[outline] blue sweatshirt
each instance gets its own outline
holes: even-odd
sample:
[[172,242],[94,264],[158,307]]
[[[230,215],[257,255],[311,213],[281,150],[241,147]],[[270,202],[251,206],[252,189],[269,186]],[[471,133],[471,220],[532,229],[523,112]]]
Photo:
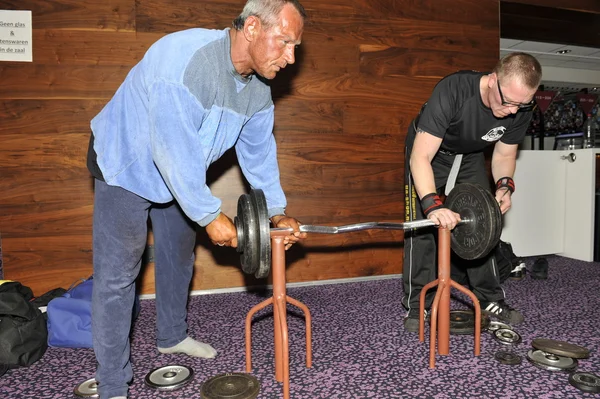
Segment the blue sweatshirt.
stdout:
[[133,67],[111,100],[91,122],[98,165],[107,184],[121,187],[152,202],[165,203],[175,199],[189,218],[204,227],[220,214],[221,201],[212,195],[206,183],[206,173],[209,166],[234,145],[242,172],[252,187],[264,190],[269,210],[269,217],[284,212],[286,200],[280,183],[275,141],[273,135],[274,107],[269,86],[253,75],[246,79],[235,71],[231,58],[229,29],[220,30],[191,29],[167,35],[151,46],[141,61]]

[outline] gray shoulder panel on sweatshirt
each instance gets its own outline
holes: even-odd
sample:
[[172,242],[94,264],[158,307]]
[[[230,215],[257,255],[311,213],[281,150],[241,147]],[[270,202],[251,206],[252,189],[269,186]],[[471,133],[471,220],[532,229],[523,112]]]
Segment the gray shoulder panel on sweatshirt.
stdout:
[[231,110],[239,114],[249,117],[262,110],[272,105],[270,87],[255,76],[245,79],[235,71],[230,56],[229,37],[212,42],[201,48],[194,55],[186,68],[183,79],[183,83],[198,100],[206,110],[215,106]]

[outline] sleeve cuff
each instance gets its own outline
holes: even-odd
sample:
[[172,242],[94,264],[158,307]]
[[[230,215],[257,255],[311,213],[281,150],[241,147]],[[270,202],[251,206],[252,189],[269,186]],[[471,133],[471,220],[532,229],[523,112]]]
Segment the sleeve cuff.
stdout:
[[209,214],[205,217],[198,221],[197,222],[201,227],[205,227],[209,224],[216,219],[221,212],[221,211],[220,207],[215,213],[211,213]]
[[269,219],[274,216],[277,215],[285,215],[285,208],[281,207],[279,208],[275,208],[269,209],[268,215]]

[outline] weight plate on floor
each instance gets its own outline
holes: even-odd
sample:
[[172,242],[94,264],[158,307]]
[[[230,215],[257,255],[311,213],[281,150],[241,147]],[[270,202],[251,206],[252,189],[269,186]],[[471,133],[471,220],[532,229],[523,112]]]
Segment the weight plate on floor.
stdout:
[[501,233],[502,216],[499,206],[491,192],[477,185],[468,183],[456,184],[447,197],[444,205],[451,210],[460,214],[461,219],[470,221],[458,225],[452,230],[451,243],[452,250],[463,259],[470,260],[485,257],[496,246],[499,241]]
[[269,276],[271,265],[271,249],[270,226],[270,222],[268,216],[268,206],[263,191],[259,189],[253,189],[250,193],[251,200],[257,221],[257,236],[258,240],[257,245],[259,261],[257,269],[255,273],[255,277],[261,279]]
[[533,365],[549,371],[574,371],[578,364],[577,359],[574,359],[557,355],[539,350],[528,350],[527,358]]
[[[474,311],[470,310],[451,310],[450,313],[450,334],[461,335],[474,334],[475,326],[475,315]],[[489,316],[481,314],[481,331],[485,331],[489,324],[490,320]]]
[[238,245],[236,249],[241,254],[240,257],[242,271],[247,274],[252,274],[256,272],[259,264],[259,253],[257,241],[258,239],[258,220],[256,216],[250,196],[248,194],[244,194],[239,197],[237,205],[237,215],[234,219],[237,232]]
[[510,329],[505,329],[501,328],[494,331],[494,338],[498,341],[504,344],[509,345],[515,345],[520,343],[522,339],[520,335],[516,332]]
[[512,327],[509,325],[492,319],[487,327],[487,331],[494,332],[499,329],[507,329],[512,330]]
[[600,393],[600,377],[594,374],[583,372],[576,372],[569,375],[569,383],[580,390],[585,392],[596,393]]
[[541,338],[537,338],[532,341],[532,346],[536,349],[538,349],[548,353],[552,353],[558,355],[571,358],[575,358],[580,359],[589,357],[590,349],[573,344],[567,342]]
[[192,380],[194,373],[192,369],[186,366],[176,365],[169,365],[154,369],[146,375],[145,380],[146,385],[151,388],[161,390],[175,390],[183,387]]
[[97,389],[98,385],[94,377],[86,380],[74,388],[74,393],[77,397],[88,398],[98,398],[99,396]]
[[507,365],[516,365],[521,364],[522,360],[520,355],[511,352],[503,351],[499,351],[495,353],[495,359],[501,363]]
[[203,383],[201,390],[201,399],[256,399],[260,390],[260,384],[258,380],[251,375],[242,373],[226,373],[212,377]]

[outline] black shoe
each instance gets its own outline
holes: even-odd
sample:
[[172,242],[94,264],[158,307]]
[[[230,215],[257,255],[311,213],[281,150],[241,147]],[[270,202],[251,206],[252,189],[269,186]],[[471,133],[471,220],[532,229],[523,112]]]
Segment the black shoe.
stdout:
[[518,311],[509,306],[504,300],[492,302],[480,301],[480,303],[482,314],[488,315],[508,324],[513,325],[519,324],[523,322],[524,318],[522,314]]
[[[411,308],[408,312],[404,318],[404,329],[409,332],[419,332],[419,308]],[[425,310],[425,319],[427,322],[429,314],[427,310]]]
[[533,265],[531,271],[531,277],[534,279],[547,279],[548,277],[548,263],[546,259],[544,258],[538,258]]

